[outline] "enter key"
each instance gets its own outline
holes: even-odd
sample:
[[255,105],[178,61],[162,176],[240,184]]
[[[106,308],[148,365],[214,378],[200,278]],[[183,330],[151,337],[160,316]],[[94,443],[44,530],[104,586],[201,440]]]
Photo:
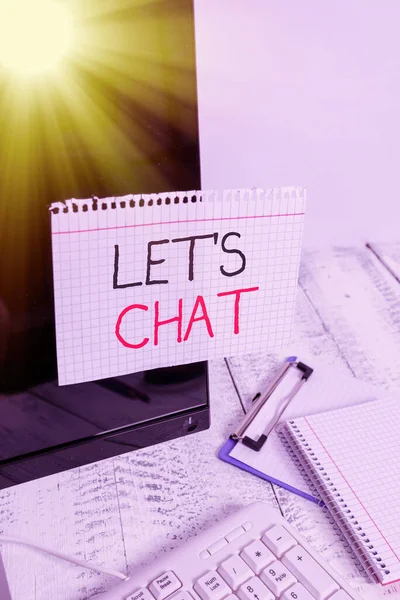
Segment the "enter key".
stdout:
[[307,590],[318,600],[326,600],[332,594],[339,589],[339,585],[335,581],[301,546],[296,546],[281,557],[281,561]]

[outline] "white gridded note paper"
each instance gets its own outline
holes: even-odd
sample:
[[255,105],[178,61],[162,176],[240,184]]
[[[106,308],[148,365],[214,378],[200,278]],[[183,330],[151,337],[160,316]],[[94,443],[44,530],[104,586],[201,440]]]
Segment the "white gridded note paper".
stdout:
[[63,385],[111,377],[149,369],[188,363],[219,357],[250,353],[260,348],[277,349],[289,341],[293,319],[305,205],[305,190],[301,188],[278,188],[267,190],[192,191],[101,199],[71,200],[50,206],[51,215],[57,348],[59,385]]
[[[330,511],[337,523],[341,524],[343,533],[349,532],[349,526],[353,534],[353,547],[363,548],[374,572],[382,583],[387,584],[400,579],[400,400],[392,400],[373,402],[288,421],[285,438],[296,441],[304,462],[311,464],[307,451],[314,453],[322,468],[322,474],[318,478],[324,480],[324,488],[327,489],[327,477],[337,490],[334,503],[330,503]],[[311,472],[316,474],[315,465]]]

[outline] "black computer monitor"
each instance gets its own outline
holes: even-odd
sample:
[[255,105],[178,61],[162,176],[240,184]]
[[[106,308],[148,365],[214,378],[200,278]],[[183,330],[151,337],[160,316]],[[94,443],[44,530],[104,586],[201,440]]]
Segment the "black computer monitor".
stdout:
[[53,71],[24,78],[0,67],[0,166],[2,174],[0,180],[0,488],[117,454],[207,427],[209,422],[207,372],[207,363],[162,369],[77,385],[58,387],[57,380],[49,205],[58,200],[192,189],[200,189],[200,173],[193,0],[161,0],[148,2],[119,0],[109,3],[87,0],[75,4],[76,47]]

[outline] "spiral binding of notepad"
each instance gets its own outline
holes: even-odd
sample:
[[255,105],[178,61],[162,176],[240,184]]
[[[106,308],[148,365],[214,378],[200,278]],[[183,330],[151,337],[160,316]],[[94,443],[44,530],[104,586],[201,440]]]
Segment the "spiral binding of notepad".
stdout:
[[85,200],[71,199],[64,202],[54,202],[49,208],[50,212],[54,214],[60,213],[97,211],[164,206],[170,206],[183,204],[187,205],[205,202],[224,201],[257,201],[262,194],[265,199],[278,200],[300,198],[305,198],[306,192],[304,187],[284,187],[264,189],[259,188],[247,189],[230,189],[219,192],[215,190],[194,191],[178,191],[155,194],[140,194],[117,197],[104,198],[100,199],[95,196]]
[[[389,574],[390,572],[359,524],[356,517],[334,485],[321,462],[313,451],[307,441],[293,421],[289,421],[289,423],[279,427],[277,432],[284,446],[316,498],[320,501],[320,505],[330,523],[338,534],[346,550],[360,572],[372,581],[380,580],[378,573]],[[358,539],[354,531],[355,527],[358,532],[358,537],[364,539]],[[346,515],[342,515],[344,509]]]
[[161,196],[147,195],[132,195],[128,197],[112,198],[105,198],[101,199],[94,197],[85,201],[72,199],[64,202],[66,203],[55,203],[50,207],[50,211],[57,215],[60,210],[65,213],[72,212],[79,212],[79,209],[86,213],[88,210],[95,211],[100,211],[130,208],[138,208],[176,204],[184,204],[202,202],[202,196],[195,193],[191,195],[187,193],[181,194],[175,192],[168,195]]

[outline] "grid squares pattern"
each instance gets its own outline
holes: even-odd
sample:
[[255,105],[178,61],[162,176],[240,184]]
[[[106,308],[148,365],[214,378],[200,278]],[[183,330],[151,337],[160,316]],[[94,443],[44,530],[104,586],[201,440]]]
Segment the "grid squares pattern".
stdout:
[[400,578],[400,463],[399,459],[400,417],[397,400],[388,400],[384,402],[375,401],[291,421],[287,426],[292,435],[301,440],[302,463],[310,465],[310,452],[314,453],[316,463],[309,469],[312,481],[319,476],[317,462],[323,476],[325,492],[329,481],[337,491],[331,513],[339,525],[346,522],[351,525],[353,543],[370,555],[371,562],[382,583],[389,583]]
[[[305,191],[301,188],[279,188],[270,190],[195,191],[101,199],[93,210],[93,200],[73,200],[52,205],[52,232],[58,371],[60,385],[89,381],[149,369],[253,352],[263,347],[273,350],[289,342],[294,311],[305,204]],[[167,320],[178,315],[178,301],[182,298],[182,338],[187,330],[196,299],[200,294],[204,299],[213,334],[211,338],[203,321],[194,322],[188,340],[177,342],[178,326],[176,322],[160,326],[158,346],[154,342],[155,301],[159,303],[159,320]],[[220,297],[218,293],[255,287],[259,290],[240,294],[239,333],[234,333],[234,295]],[[127,343],[137,344],[148,337],[148,343],[141,348],[125,347],[116,335],[116,323],[123,310],[132,305],[145,306],[148,310],[136,308],[126,313],[121,322],[120,334]],[[192,235],[212,237],[196,241],[194,249],[193,280],[189,281],[189,242],[171,242]],[[221,272],[221,266],[231,274],[243,265],[239,253],[224,251],[221,243],[224,236],[231,232],[239,233],[226,239],[225,250],[239,249],[246,258],[246,267],[242,273],[228,277]],[[151,280],[168,280],[168,283],[146,285],[148,242],[170,240],[151,247]],[[113,289],[115,245],[119,248],[118,285],[142,283]],[[200,317],[203,311],[199,308],[194,316]]]

